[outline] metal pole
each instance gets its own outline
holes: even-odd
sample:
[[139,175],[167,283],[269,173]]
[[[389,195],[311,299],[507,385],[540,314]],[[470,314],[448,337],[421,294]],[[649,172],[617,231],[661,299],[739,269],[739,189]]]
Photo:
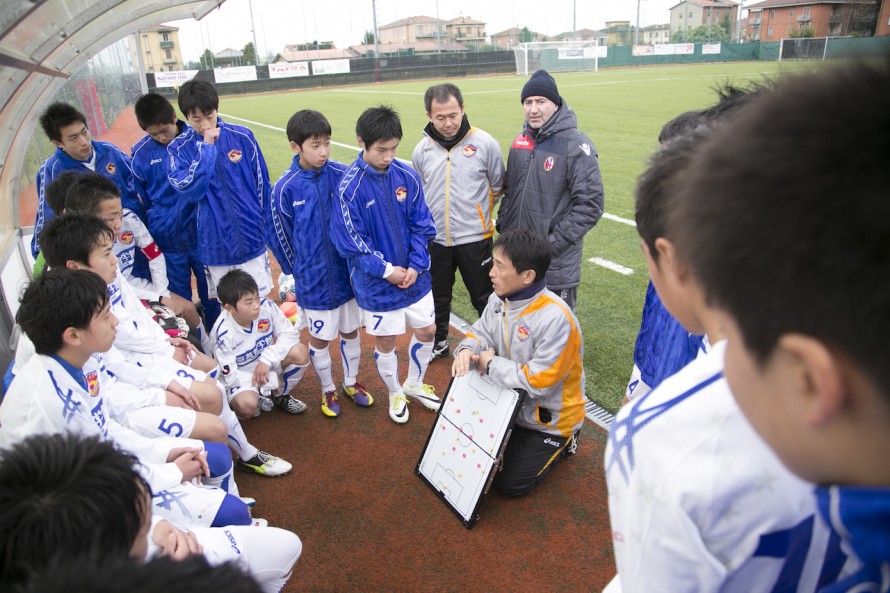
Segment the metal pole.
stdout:
[[251,24],[251,31],[253,39],[254,57],[254,66],[259,65],[259,54],[255,30],[253,14],[252,5],[252,0],[249,0],[249,5]]
[[738,13],[736,22],[737,24],[737,35],[738,43],[742,43],[742,13],[744,2],[744,0],[740,0],[740,3],[738,9]]
[[641,0],[637,0],[636,26],[635,31],[634,41],[634,45],[639,45],[639,39],[640,17],[640,6]]
[[373,25],[374,33],[375,57],[379,58],[379,35],[377,23],[376,10],[376,4],[375,0],[371,0],[372,6]]
[[573,0],[573,33],[572,40],[575,41],[576,39],[576,33],[577,29],[576,24],[576,0]]

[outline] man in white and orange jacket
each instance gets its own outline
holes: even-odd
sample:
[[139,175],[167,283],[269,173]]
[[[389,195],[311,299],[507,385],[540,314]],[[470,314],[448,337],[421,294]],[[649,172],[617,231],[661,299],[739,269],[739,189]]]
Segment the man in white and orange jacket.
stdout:
[[456,349],[452,374],[460,377],[474,367],[501,385],[526,392],[512,434],[505,450],[501,470],[494,479],[493,486],[506,497],[521,496],[530,492],[563,457],[576,451],[578,434],[584,421],[585,381],[583,366],[583,339],[578,321],[564,301],[546,287],[545,277],[551,258],[548,241],[531,231],[513,230],[500,235],[494,245],[491,278],[494,291],[482,315]]

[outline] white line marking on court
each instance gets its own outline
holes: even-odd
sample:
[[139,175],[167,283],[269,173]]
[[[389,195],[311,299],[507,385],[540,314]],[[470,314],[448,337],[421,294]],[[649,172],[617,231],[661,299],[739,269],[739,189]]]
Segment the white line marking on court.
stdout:
[[624,224],[635,227],[637,226],[635,221],[624,218],[604,212],[602,217],[610,220]]
[[367,90],[349,89],[330,89],[330,92],[343,93],[372,94],[392,94],[401,95],[422,96],[425,94],[421,92],[393,91]]
[[616,272],[626,276],[632,275],[635,271],[633,269],[623,266],[614,262],[597,257],[594,257],[587,260],[592,263]]

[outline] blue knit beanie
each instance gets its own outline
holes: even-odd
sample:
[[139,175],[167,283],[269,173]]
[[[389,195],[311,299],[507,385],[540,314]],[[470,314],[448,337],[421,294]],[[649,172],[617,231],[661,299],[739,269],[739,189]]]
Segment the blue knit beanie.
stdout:
[[550,100],[558,106],[561,106],[562,102],[554,78],[545,70],[542,69],[535,72],[524,86],[521,93],[521,102],[524,102],[527,97],[534,96],[542,96]]

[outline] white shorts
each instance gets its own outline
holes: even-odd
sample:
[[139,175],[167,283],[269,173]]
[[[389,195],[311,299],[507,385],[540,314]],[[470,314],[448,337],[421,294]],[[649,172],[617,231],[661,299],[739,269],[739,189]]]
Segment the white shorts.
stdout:
[[[225,387],[227,400],[230,402],[237,394],[244,392],[250,392],[259,395],[259,387],[252,383],[254,368],[248,370],[240,370],[236,371],[236,381],[232,387]],[[264,386],[272,390],[277,389],[279,384],[278,377],[281,371],[280,366],[276,366],[272,367],[269,373],[269,378]]]
[[366,330],[368,334],[376,336],[389,336],[400,335],[406,332],[406,324],[412,328],[423,328],[435,323],[435,311],[432,292],[430,291],[418,301],[407,307],[391,311],[381,312],[363,311]]
[[205,381],[208,375],[202,371],[187,366],[180,363],[171,357],[160,355],[154,355],[135,352],[127,352],[127,357],[143,366],[156,368],[159,372],[169,376],[179,384],[185,388],[190,389],[193,381]]
[[196,422],[196,410],[162,405],[158,406],[149,406],[133,410],[127,413],[123,419],[123,424],[138,434],[148,437],[166,436],[187,438],[191,436]]
[[205,270],[208,282],[208,293],[210,298],[217,298],[216,288],[221,278],[228,272],[235,269],[239,269],[243,270],[252,276],[257,283],[259,296],[267,296],[272,290],[273,285],[268,252],[264,253],[244,263],[235,265],[216,266],[206,265]]
[[361,326],[362,320],[361,310],[354,298],[347,302],[335,309],[329,310],[318,310],[302,309],[310,335],[320,340],[329,341],[334,340],[341,333],[349,333],[355,331]]
[[190,482],[184,482],[169,488],[152,492],[152,513],[161,517],[180,527],[210,527],[227,493],[219,488],[209,488],[201,486],[197,486]]
[[642,378],[641,371],[638,366],[634,364],[632,372],[626,391],[625,396],[628,400],[632,400],[642,396],[651,391],[651,387],[644,382]]

